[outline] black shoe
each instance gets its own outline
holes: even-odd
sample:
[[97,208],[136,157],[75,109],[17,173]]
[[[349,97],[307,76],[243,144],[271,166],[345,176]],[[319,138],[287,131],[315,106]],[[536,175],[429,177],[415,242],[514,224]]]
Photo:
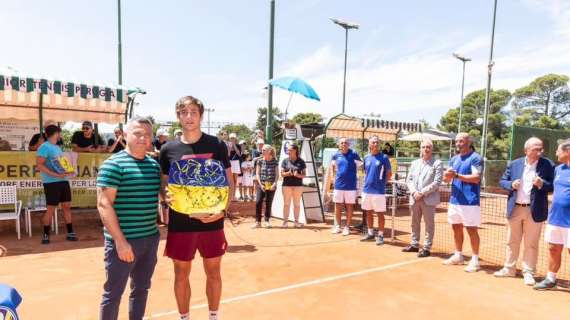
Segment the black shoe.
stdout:
[[418,253],[417,257],[418,256],[420,258],[429,257],[431,254],[429,250],[423,249]]
[[406,246],[406,247],[402,249],[402,252],[419,252],[419,248],[411,245],[410,245]]
[[49,244],[50,242],[49,235],[45,234],[44,234],[42,238],[41,244]]
[[66,239],[68,241],[78,241],[78,239],[75,233],[68,233]]

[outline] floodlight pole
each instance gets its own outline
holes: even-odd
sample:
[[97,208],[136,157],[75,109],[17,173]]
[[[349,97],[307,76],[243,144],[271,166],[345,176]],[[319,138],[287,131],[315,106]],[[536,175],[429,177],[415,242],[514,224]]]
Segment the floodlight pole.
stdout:
[[[273,79],[274,53],[274,49],[275,9],[275,0],[270,0],[270,30],[269,53],[269,80]],[[273,112],[273,88],[270,82],[268,85],[268,102],[266,118],[266,132],[265,139],[267,144],[272,144],[272,138]]]
[[[484,162],[486,161],[487,145],[488,116],[489,112],[490,104],[490,93],[491,89],[492,69],[494,64],[493,59],[494,40],[497,5],[497,0],[494,0],[494,4],[492,24],[491,42],[490,49],[489,61],[488,66],[488,73],[486,90],[485,97],[485,104],[483,121],[483,125],[481,141],[481,153]],[[484,188],[486,183],[485,178],[485,169],[488,164],[484,163],[483,167],[482,178],[482,182]]]
[[471,61],[471,59],[460,55],[454,52],[453,56],[462,62],[463,66],[462,76],[461,93],[460,108],[459,112],[458,127],[457,133],[461,132],[461,126],[463,109],[464,91],[465,72],[466,62]]
[[345,106],[346,88],[346,84],[347,64],[347,56],[348,36],[348,28],[345,28],[345,46],[344,63],[344,67],[343,86],[343,91],[342,110],[343,115],[345,112]]

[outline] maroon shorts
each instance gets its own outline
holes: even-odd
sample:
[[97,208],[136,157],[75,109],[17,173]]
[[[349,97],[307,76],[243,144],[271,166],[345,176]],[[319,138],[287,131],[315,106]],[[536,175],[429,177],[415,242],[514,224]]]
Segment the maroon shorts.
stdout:
[[164,255],[176,260],[187,261],[193,260],[196,252],[198,250],[203,258],[215,258],[224,255],[227,247],[227,243],[223,229],[223,230],[195,232],[176,232],[168,231],[166,245]]

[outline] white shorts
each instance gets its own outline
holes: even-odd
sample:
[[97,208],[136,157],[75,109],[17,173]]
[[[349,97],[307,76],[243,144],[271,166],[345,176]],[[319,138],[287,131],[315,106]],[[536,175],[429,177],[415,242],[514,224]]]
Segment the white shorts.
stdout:
[[568,228],[547,224],[545,228],[544,235],[545,240],[547,243],[563,245],[565,248],[570,248],[570,228]]
[[354,204],[356,203],[357,191],[355,190],[337,190],[335,189],[333,193],[333,202],[336,203]]
[[375,212],[386,212],[386,196],[382,194],[374,194],[362,193],[362,199],[361,208],[364,210],[372,210]]
[[448,222],[451,224],[462,224],[467,227],[476,227],[480,226],[481,222],[481,213],[480,206],[471,206],[452,204],[450,203],[448,207]]
[[231,167],[231,172],[234,174],[239,174],[241,173],[241,169],[240,162],[239,160],[232,160],[230,161]]
[[238,176],[237,179],[237,184],[242,184],[243,178],[242,176]]

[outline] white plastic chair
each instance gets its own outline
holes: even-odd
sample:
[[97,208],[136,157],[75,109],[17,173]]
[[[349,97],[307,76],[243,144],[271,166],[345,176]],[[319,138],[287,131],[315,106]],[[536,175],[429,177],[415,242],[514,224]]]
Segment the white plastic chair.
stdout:
[[16,228],[19,241],[21,239],[20,224],[20,217],[22,206],[22,201],[17,199],[17,191],[15,186],[11,187],[0,187],[0,205],[13,204],[14,206],[14,212],[0,212],[0,220],[16,220]]

